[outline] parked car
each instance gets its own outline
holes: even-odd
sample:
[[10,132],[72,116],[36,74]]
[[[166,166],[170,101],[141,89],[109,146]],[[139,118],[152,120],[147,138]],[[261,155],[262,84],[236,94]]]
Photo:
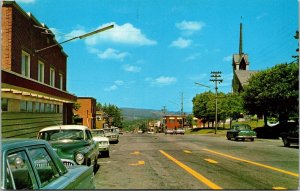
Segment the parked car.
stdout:
[[175,132],[175,130],[173,129],[166,129],[165,132],[165,134],[174,134]]
[[5,139],[1,141],[1,153],[2,151],[1,160],[1,190],[52,190],[57,189],[61,190],[66,189],[70,190],[81,189],[81,190],[88,189],[95,189],[94,182],[93,168],[85,166],[77,165],[66,167],[62,162],[58,156],[53,150],[47,141],[35,139]]
[[179,134],[184,135],[185,134],[185,130],[183,128],[179,128],[175,130],[175,134]]
[[280,135],[281,138],[285,147],[289,147],[292,143],[293,144],[299,145],[299,123],[298,125],[291,128],[289,128],[289,130],[285,132],[282,132]]
[[252,141],[254,141],[254,138],[256,138],[256,132],[252,130],[251,131],[251,126],[247,124],[234,124],[227,132],[226,136],[228,140],[235,139],[233,140],[243,139],[241,140],[250,139]]
[[118,128],[116,127],[113,127],[109,128],[104,128],[105,134],[108,139],[109,137],[109,142],[112,143],[118,143],[119,141],[119,135]]
[[100,155],[105,157],[109,157],[109,148],[110,150],[109,138],[107,138],[103,129],[94,129],[90,132],[92,132],[93,138],[94,141],[98,142],[99,148],[98,146],[99,152]]
[[48,141],[60,158],[64,160],[68,160],[75,163],[79,165],[85,165],[94,167],[94,173],[96,173],[98,166],[98,153],[99,155],[98,147],[98,143],[94,141],[91,133],[88,127],[81,125],[60,125],[54,126],[44,128],[39,131],[37,139],[42,139]]

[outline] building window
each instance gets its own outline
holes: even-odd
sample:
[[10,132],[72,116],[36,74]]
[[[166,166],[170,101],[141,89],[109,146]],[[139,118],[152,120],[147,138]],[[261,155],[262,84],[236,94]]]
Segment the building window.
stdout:
[[22,69],[21,74],[27,77],[30,77],[30,56],[27,52],[23,51],[22,52],[22,56],[21,71]]
[[20,101],[20,111],[22,112],[26,112],[27,110],[27,102],[25,101]]
[[63,74],[60,73],[59,76],[59,89],[63,90]]
[[55,72],[54,68],[50,68],[50,86],[55,87]]
[[44,63],[40,61],[38,63],[38,81],[44,83]]
[[28,109],[25,111],[29,112],[33,112],[33,102],[29,101],[28,100],[26,105],[27,105],[26,109]]
[[4,111],[8,111],[8,99],[6,98],[1,98],[1,110]]
[[35,112],[40,112],[40,104],[41,103],[37,102],[35,104]]

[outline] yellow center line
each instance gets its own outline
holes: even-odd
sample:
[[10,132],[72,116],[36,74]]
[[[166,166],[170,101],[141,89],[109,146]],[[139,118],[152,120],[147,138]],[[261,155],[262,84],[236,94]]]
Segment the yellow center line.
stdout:
[[189,154],[193,153],[192,152],[188,150],[184,150],[185,153]]
[[232,156],[222,153],[207,149],[203,149],[203,150],[219,155],[229,158],[239,161],[247,163],[258,166],[262,167],[276,171],[286,174],[296,177],[299,177],[299,174],[284,170],[270,166],[255,162],[247,160]]
[[139,161],[136,163],[132,163],[128,165],[133,166],[144,165],[146,163],[143,161]]
[[135,155],[139,155],[141,153],[139,151],[135,151],[135,152],[129,154]]
[[222,189],[221,187],[212,182],[208,179],[194,170],[184,164],[173,157],[162,150],[159,150],[163,155],[178,165],[189,173],[202,182],[212,189]]
[[214,160],[210,159],[203,159],[206,161],[210,163],[217,164],[218,162]]

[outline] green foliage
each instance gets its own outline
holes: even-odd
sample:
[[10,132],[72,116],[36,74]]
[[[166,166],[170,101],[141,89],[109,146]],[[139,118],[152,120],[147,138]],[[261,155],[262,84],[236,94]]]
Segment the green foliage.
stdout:
[[289,116],[295,115],[298,111],[299,99],[298,101],[299,93],[299,81],[298,77],[299,69],[298,63],[292,63],[290,64],[280,64],[273,67],[264,71],[258,73],[250,78],[249,83],[245,88],[243,95],[244,102],[244,106],[247,111],[252,114],[261,114],[274,116],[278,116],[280,121],[284,121],[288,120]]
[[107,114],[106,121],[107,121],[109,125],[118,127],[122,128],[122,123],[121,110],[116,106],[112,104],[106,105],[106,104],[102,106],[102,110]]
[[[231,93],[225,94],[221,92],[220,92],[217,99],[218,103],[218,121],[220,120],[224,120],[228,118],[233,119],[238,118],[243,111],[243,101],[241,96],[237,94],[233,94]],[[193,112],[194,116],[200,119],[204,120],[204,123],[208,121],[214,121],[215,119],[215,96],[216,95],[211,92],[205,92],[201,94],[197,94],[193,99]]]
[[76,102],[73,104],[73,109],[76,111],[78,111],[81,106],[80,103]]

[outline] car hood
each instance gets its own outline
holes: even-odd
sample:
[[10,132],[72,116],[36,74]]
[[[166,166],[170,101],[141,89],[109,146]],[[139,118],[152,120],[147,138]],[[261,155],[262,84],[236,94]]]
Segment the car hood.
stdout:
[[50,144],[57,153],[61,158],[70,158],[63,155],[67,154],[71,154],[73,155],[76,150],[79,150],[89,145],[90,144],[86,141],[82,140],[61,140],[59,141],[49,141]]
[[93,140],[98,142],[103,141],[108,141],[110,140],[106,137],[103,137],[99,136],[97,137],[93,137]]

